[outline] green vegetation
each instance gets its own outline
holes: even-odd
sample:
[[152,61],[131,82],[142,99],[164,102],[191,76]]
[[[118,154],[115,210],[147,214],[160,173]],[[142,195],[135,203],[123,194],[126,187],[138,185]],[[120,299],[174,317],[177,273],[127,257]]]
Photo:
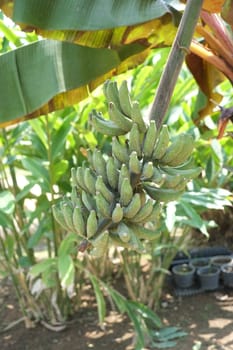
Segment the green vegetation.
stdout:
[[[233,184],[231,175],[233,162],[231,133],[233,127],[228,124],[228,132],[221,139],[217,138],[219,112],[213,103],[207,114],[206,108],[210,106],[209,96],[205,95],[186,66],[182,68],[170,101],[161,117],[165,125],[148,120],[148,114],[157,92],[161,90],[159,82],[169,56],[171,42],[146,52],[132,44],[123,54],[124,45],[117,45],[118,62],[114,50],[107,53],[106,42],[90,56],[95,62],[88,78],[70,69],[75,63],[75,55],[70,62],[67,55],[67,43],[46,41],[49,49],[53,46],[56,64],[62,65],[62,60],[66,60],[67,80],[77,73],[81,81],[65,86],[65,90],[56,90],[55,81],[49,93],[43,88],[43,96],[35,90],[28,100],[24,110],[17,103],[15,89],[8,110],[9,100],[1,104],[0,157],[0,274],[11,278],[25,322],[28,327],[40,322],[56,330],[66,328],[66,322],[79,308],[87,283],[93,286],[92,290],[96,297],[100,325],[104,322],[106,311],[105,296],[109,296],[120,312],[126,313],[133,323],[137,337],[136,349],[142,349],[148,338],[153,347],[163,348],[176,345],[174,340],[186,334],[176,327],[164,328],[156,313],[170,264],[178,250],[188,250],[192,228],[197,229],[207,238],[209,229],[217,224],[204,219],[203,213],[213,210],[227,210],[231,205]],[[11,57],[6,66],[11,67],[12,56],[25,54],[27,46],[29,60],[34,50],[38,50],[38,57],[42,57],[41,48],[45,43],[38,34],[46,35],[46,27],[35,33],[26,33],[1,14],[1,59]],[[231,81],[220,79],[216,85],[210,78],[211,94],[215,88],[215,97],[223,96],[222,105],[230,108],[231,98]],[[17,92],[29,90],[37,81],[34,75],[28,86],[31,65],[26,61],[23,73],[25,86]],[[112,283],[115,278],[125,282],[127,295],[122,295]],[[135,68],[110,80],[101,87],[102,82],[112,76],[112,68],[119,74],[134,66]],[[160,21],[162,37],[165,12],[156,13],[155,20]],[[72,32],[50,31],[51,38],[65,34],[71,39]],[[90,48],[83,46],[83,52],[77,55],[85,58]],[[105,53],[109,58],[107,66],[101,67]],[[15,17],[20,16],[20,8],[16,0]],[[72,54],[76,50],[78,45],[75,41],[72,45]],[[41,63],[38,59],[37,78],[40,73]],[[114,32],[119,41],[119,32],[116,27]],[[8,77],[1,67],[0,75]],[[55,75],[48,73],[49,80]],[[16,118],[22,121],[16,125]],[[102,36],[98,30],[95,34]]]

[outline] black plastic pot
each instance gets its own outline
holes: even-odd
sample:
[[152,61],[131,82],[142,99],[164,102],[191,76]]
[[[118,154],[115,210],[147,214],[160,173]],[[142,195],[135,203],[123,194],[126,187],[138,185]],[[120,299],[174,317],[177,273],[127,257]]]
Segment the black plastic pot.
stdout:
[[206,267],[210,265],[210,261],[209,258],[195,258],[190,260],[190,265],[194,266],[195,269],[197,270],[197,269],[202,267]]
[[215,256],[210,259],[211,265],[221,268],[221,266],[232,263],[233,261],[232,256],[226,256],[223,255],[219,256]]
[[172,268],[172,272],[175,283],[177,287],[182,288],[188,288],[192,286],[194,282],[195,269],[192,265],[186,264],[179,264],[181,265],[177,265]]
[[233,264],[228,264],[221,266],[222,281],[223,281],[224,286],[228,287],[233,288]]
[[218,289],[219,285],[220,275],[220,268],[215,266],[208,266],[206,267],[202,267],[197,270],[197,273],[198,279],[200,283],[201,289],[205,290],[206,291],[214,290]]

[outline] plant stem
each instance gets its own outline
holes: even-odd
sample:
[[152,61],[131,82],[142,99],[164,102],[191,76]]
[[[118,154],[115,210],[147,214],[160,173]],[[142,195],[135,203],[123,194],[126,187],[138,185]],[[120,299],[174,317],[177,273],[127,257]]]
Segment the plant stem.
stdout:
[[183,15],[174,41],[168,59],[165,69],[160,80],[158,90],[155,98],[150,112],[149,119],[156,121],[156,125],[159,130],[163,123],[171,98],[180,71],[186,54],[188,52],[189,48],[193,35],[200,13],[203,1],[204,0],[188,0],[185,10]]

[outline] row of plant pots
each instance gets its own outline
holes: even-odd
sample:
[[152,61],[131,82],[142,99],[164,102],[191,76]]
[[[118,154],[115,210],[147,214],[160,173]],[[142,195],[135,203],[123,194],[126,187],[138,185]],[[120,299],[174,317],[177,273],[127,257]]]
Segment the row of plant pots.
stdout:
[[188,264],[180,264],[173,266],[172,271],[173,278],[175,283],[178,288],[191,288],[194,284],[198,284],[202,290],[206,290],[205,291],[218,289],[221,283],[227,287],[233,288],[233,256],[217,256],[210,258],[203,258],[191,259]]

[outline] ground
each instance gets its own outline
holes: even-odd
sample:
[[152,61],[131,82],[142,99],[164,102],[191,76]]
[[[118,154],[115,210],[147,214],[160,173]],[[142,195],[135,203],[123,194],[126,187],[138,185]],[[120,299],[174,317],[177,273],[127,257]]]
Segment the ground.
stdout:
[[[61,332],[57,332],[51,331],[40,325],[32,329],[26,329],[23,321],[20,321],[21,315],[18,309],[17,303],[9,281],[5,280],[0,282],[0,350],[7,350],[83,350],[93,349],[98,350],[133,350],[132,342],[133,340],[133,329],[128,319],[114,311],[109,310],[104,331],[99,327],[96,307],[85,307],[79,311],[67,328]],[[188,333],[186,337],[179,339],[176,346],[171,349],[177,350],[233,350],[233,289],[223,290],[215,292],[208,292],[192,296],[180,297],[175,296],[172,289],[168,286],[165,290],[163,295],[158,313],[165,325],[178,326]],[[224,234],[216,231],[212,236],[208,244],[226,246],[233,251],[232,220],[227,220],[228,224]],[[197,245],[207,244],[206,242],[195,237],[195,241]],[[10,329],[3,331],[10,324]]]
[[[85,308],[78,313],[67,329],[61,332],[53,332],[40,325],[32,329],[26,329],[23,321],[12,325],[12,322],[19,320],[21,316],[18,310],[16,300],[12,294],[9,283],[2,283],[0,291],[0,301],[1,305],[0,316],[0,329],[2,329],[11,323],[12,328],[7,331],[1,332],[0,337],[1,350],[27,350],[31,349],[40,350],[84,350],[88,349],[105,350],[128,350],[133,349],[132,343],[133,335],[132,327],[126,317],[123,317],[114,311],[110,311],[106,320],[105,330],[101,330],[97,323],[97,317],[96,308]],[[222,290],[218,292],[212,292],[186,297],[176,297],[169,291],[164,292],[160,308],[158,312],[165,325],[179,326],[189,334],[185,337],[180,339],[174,349],[185,350],[192,350],[196,343],[196,350],[233,350],[233,290]]]

